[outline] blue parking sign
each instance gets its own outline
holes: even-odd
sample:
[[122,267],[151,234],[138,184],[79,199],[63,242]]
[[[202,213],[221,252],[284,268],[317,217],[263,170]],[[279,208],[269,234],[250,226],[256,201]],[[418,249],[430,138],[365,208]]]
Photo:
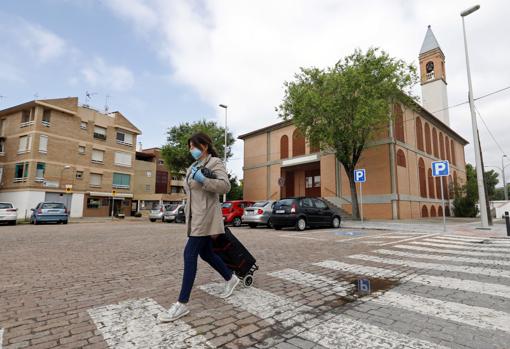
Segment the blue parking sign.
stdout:
[[432,162],[432,176],[434,177],[438,177],[447,176],[450,174],[449,167],[449,162],[446,160],[442,161],[440,161]]
[[357,170],[354,170],[354,180],[356,183],[359,182],[366,182],[366,173],[365,169],[361,169]]

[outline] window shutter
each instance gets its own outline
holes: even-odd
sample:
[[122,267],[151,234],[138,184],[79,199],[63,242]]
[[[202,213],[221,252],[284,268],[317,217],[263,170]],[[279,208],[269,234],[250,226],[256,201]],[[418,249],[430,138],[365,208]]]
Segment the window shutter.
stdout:
[[100,150],[93,149],[92,154],[92,161],[103,162],[104,158],[104,152]]
[[115,164],[123,166],[126,166],[131,167],[132,158],[130,153],[120,152],[116,152],[115,155]]
[[100,174],[90,174],[90,185],[100,186],[101,184],[102,175]]
[[39,147],[39,151],[43,153],[46,153],[47,151],[48,140],[48,136],[42,135],[40,137]]

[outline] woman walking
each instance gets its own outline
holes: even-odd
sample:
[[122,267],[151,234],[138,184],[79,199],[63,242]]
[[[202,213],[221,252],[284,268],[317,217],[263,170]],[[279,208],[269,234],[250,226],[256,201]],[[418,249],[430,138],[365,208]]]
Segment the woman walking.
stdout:
[[[226,298],[230,296],[240,281],[237,277],[212,250],[212,239],[219,234],[224,234],[224,224],[218,195],[226,193],[230,190],[230,182],[224,165],[213,146],[211,138],[203,133],[195,133],[188,141],[188,145],[191,155],[196,160],[188,170],[185,178],[185,187],[187,195],[187,201],[185,210],[188,239],[184,252],[184,272],[181,290],[178,301],[171,306],[169,310],[160,315],[159,320],[163,322],[170,322],[189,314],[189,309],[187,305],[196,275],[198,255],[218,272],[225,280],[225,286],[221,297]],[[207,173],[213,173],[212,177]]]

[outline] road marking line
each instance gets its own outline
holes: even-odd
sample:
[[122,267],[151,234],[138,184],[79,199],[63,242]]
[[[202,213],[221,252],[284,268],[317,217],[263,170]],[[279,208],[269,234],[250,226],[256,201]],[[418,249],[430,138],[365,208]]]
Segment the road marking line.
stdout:
[[392,248],[396,248],[416,251],[425,252],[429,252],[449,254],[485,257],[495,257],[510,258],[510,255],[507,253],[500,253],[478,252],[468,251],[448,249],[442,249],[438,250],[437,248],[430,248],[418,246],[400,245],[396,245]]
[[404,294],[394,291],[388,291],[381,296],[373,299],[370,301],[386,306],[391,306],[422,314],[428,316],[432,316],[446,320],[465,324],[483,329],[487,329],[491,330],[498,329],[505,332],[510,332],[510,314],[504,312],[476,306],[472,306],[459,303],[446,301],[414,295]]
[[151,298],[145,298],[143,299],[129,300],[115,304],[98,307],[87,311],[106,342],[110,348],[128,348],[137,349],[163,347],[166,348],[183,348],[187,347],[200,348],[214,348],[203,335],[198,335],[194,329],[183,321],[177,320],[171,323],[162,324],[157,320],[157,316],[166,310]]
[[344,315],[338,315],[329,320],[311,328],[304,332],[299,334],[300,337],[330,349],[346,349],[359,348],[376,349],[383,348],[434,349],[446,349],[446,347],[427,341],[413,338],[403,334],[389,330],[383,329],[365,322],[358,321]]
[[336,242],[342,242],[356,240],[367,238],[373,237],[376,236],[384,236],[393,234],[395,233],[384,233],[386,234],[369,235],[358,237],[353,238],[343,239],[336,240]]
[[2,348],[3,339],[3,335],[4,329],[2,328],[0,328],[0,349]]
[[302,239],[312,240],[325,241],[329,241],[326,239],[317,238],[301,236],[287,235],[280,235],[280,237],[286,237]]
[[[433,239],[427,239],[423,241],[429,244],[435,244],[431,246],[447,248],[470,250],[484,251],[491,252],[510,252],[510,248],[491,247],[487,247],[486,245],[471,243],[449,242]],[[416,244],[420,244],[424,242],[412,242],[410,243]]]
[[445,235],[440,235],[435,238],[437,239],[447,240],[454,241],[473,242],[477,242],[485,240],[485,238],[475,237],[465,237],[461,236]]
[[421,262],[409,261],[385,258],[374,256],[360,254],[358,255],[354,255],[348,256],[348,258],[357,259],[385,264],[396,265],[420,269],[426,269],[450,272],[456,272],[474,274],[495,277],[501,277],[510,278],[510,271],[480,267],[449,265],[442,264]]
[[388,269],[360,265],[356,265],[333,261],[323,261],[323,262],[313,264],[319,266],[329,269],[349,272],[360,275],[364,275],[372,277],[399,277],[402,282],[408,281],[434,287],[451,289],[490,295],[506,298],[510,298],[510,286],[505,285],[453,278],[449,277],[426,275],[418,275],[411,273],[395,271]]
[[[251,287],[238,290],[230,297],[225,300],[227,302],[267,321],[285,319],[283,326],[303,338],[314,342],[331,349],[344,348],[357,348],[361,347],[370,348],[410,348],[417,349],[434,348],[447,349],[431,342],[420,340],[392,331],[382,329],[378,327],[355,320],[343,315],[334,316],[329,313],[324,314],[319,317],[309,321],[313,315],[305,313],[313,309],[266,291]],[[198,287],[216,297],[222,290],[222,284],[209,284]]]
[[342,296],[346,296],[356,287],[347,281],[340,282],[333,279],[322,276],[304,272],[293,269],[285,269],[268,273],[270,276],[308,287],[313,287],[325,295],[330,295],[334,294]]
[[427,235],[426,235],[415,237],[410,238],[402,240],[389,242],[381,244],[381,246],[392,244],[400,243],[414,240],[423,238],[430,237],[438,235],[439,234],[429,234]]
[[[472,258],[468,257],[452,256],[444,256],[436,254],[427,254],[413,253],[391,250],[379,249],[374,251],[376,253],[387,255],[397,256],[409,258],[426,259],[430,259],[438,261],[446,261],[455,262],[470,263],[483,264],[493,266],[510,266],[510,261],[506,261],[489,259]],[[441,251],[436,251],[439,253]]]

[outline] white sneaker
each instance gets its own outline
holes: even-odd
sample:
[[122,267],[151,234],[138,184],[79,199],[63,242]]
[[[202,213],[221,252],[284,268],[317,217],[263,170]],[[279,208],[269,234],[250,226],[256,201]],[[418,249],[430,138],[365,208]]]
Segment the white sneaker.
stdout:
[[178,302],[172,305],[169,310],[163,313],[158,316],[158,320],[162,323],[171,322],[176,320],[188,314],[190,311],[186,305],[182,303]]
[[239,284],[240,280],[234,273],[229,281],[226,281],[225,286],[224,292],[219,296],[222,298],[228,298],[233,292],[238,284]]

